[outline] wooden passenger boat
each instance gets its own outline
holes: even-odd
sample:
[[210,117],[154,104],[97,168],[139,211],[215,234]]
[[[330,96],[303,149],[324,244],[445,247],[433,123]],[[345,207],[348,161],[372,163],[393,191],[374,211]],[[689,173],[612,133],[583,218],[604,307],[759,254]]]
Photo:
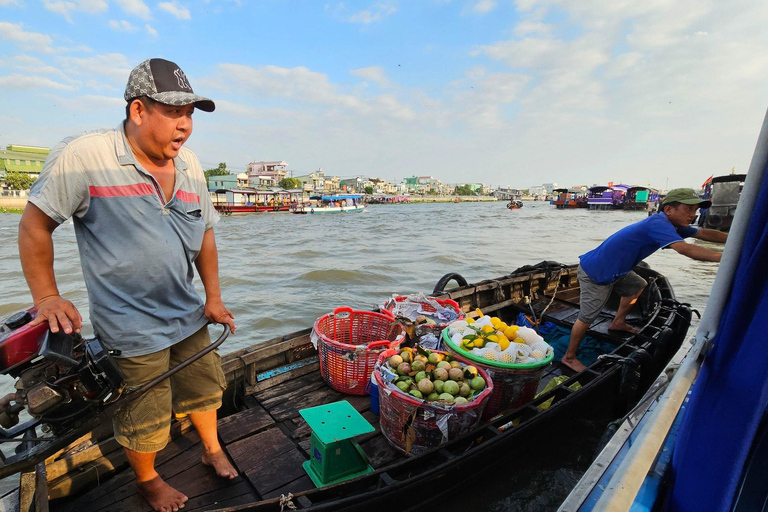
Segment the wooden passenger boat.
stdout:
[[220,214],[227,215],[246,213],[273,212],[286,212],[295,210],[299,205],[303,192],[299,190],[260,190],[239,188],[241,189],[221,189],[214,191],[214,207]]
[[[362,212],[366,207],[361,203],[363,196],[360,194],[346,194],[342,195],[316,196],[310,197],[310,205],[302,205],[292,209],[293,213],[300,214],[315,214],[338,213],[357,213]],[[313,205],[311,201],[317,201]]]
[[551,202],[557,209],[567,209],[587,207],[586,194],[578,192],[573,192],[566,188],[553,189],[554,196]]
[[[630,410],[682,342],[690,322],[691,309],[677,302],[667,278],[645,267],[635,269],[650,283],[627,320],[642,328],[637,335],[607,331],[619,299],[610,301],[588,334],[611,344],[614,350],[577,375],[556,362],[545,371],[538,388],[542,389],[554,376],[571,375],[566,381],[516,410],[505,411],[449,443],[408,458],[390,446],[380,430],[378,416],[371,411],[369,396],[345,396],[329,388],[321,378],[317,353],[310,341],[310,328],[222,356],[228,386],[219,421],[219,435],[225,450],[241,474],[230,482],[216,477],[210,468],[200,463],[201,450],[198,437],[186,420],[174,421],[172,442],[158,454],[157,471],[168,482],[190,497],[185,510],[281,511],[293,506],[300,510],[404,510],[421,505],[421,500],[403,497],[419,495],[428,484],[430,499],[454,489],[459,474],[483,475],[514,459],[515,471],[526,472],[526,464],[542,443],[556,443],[571,422],[601,414],[617,419]],[[107,425],[37,467],[37,474],[27,474],[23,486],[4,498],[6,507],[16,499],[29,504],[37,481],[37,498],[52,511],[72,512],[121,511],[150,511],[149,506],[137,492],[133,474]],[[455,300],[469,317],[478,308],[511,324],[520,312],[570,329],[578,314],[579,288],[575,267],[546,262],[501,277],[470,284],[454,273],[440,279],[432,295]],[[298,412],[303,409],[346,399],[376,430],[357,439],[375,471],[334,485],[316,488],[301,466],[310,454],[310,429]],[[454,279],[460,286],[444,289]],[[539,407],[550,399],[552,405]]]
[[649,206],[659,202],[659,194],[657,190],[651,188],[638,186],[628,188],[623,205],[623,210],[648,210]]

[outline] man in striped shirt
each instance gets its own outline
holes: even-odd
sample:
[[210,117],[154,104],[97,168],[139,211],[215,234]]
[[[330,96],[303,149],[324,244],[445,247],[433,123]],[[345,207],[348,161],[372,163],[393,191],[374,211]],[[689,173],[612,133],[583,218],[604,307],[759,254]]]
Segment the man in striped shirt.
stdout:
[[[67,138],[52,151],[33,187],[18,230],[21,262],[38,314],[33,324],[48,320],[51,331],[79,332],[83,321],[75,306],[59,294],[53,270],[53,231],[68,218],[73,219],[90,306],[90,318],[96,334],[108,348],[121,351],[117,360],[131,392],[210,344],[207,322],[228,324],[234,333],[234,317],[221,300],[218,271],[218,257],[213,227],[219,219],[209,198],[202,169],[194,153],[182,147],[193,131],[192,113],[197,109],[210,112],[216,108],[212,100],[194,94],[184,73],[175,63],[161,59],[148,59],[132,70],[125,92],[127,118],[116,129]],[[154,468],[155,454],[167,444],[172,412],[188,416],[201,435],[204,463],[212,466],[220,477],[233,478],[238,475],[217,442],[216,417],[225,383],[218,354],[213,352],[151,389],[114,418],[115,439],[125,447],[128,460],[136,474],[138,488],[156,511],[171,512],[183,507],[187,497],[163,481]],[[205,302],[195,292],[193,281],[195,267],[205,288]]]

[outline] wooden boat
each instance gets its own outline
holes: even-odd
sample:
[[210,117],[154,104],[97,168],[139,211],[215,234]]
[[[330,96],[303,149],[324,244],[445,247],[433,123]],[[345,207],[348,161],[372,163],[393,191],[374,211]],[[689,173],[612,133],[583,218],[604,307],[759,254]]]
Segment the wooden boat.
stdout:
[[244,213],[273,212],[286,212],[295,210],[299,204],[303,191],[299,190],[269,190],[241,189],[219,189],[214,192],[213,202],[216,210],[224,215],[228,215]]
[[586,207],[587,206],[585,193],[573,192],[566,188],[561,188],[559,189],[554,189],[553,192],[554,196],[551,202],[557,209],[566,209]]
[[506,206],[507,209],[514,210],[519,209],[523,207],[523,202],[519,200],[510,200],[510,201]]
[[[316,196],[310,197],[310,205],[299,205],[291,211],[297,214],[316,214],[339,213],[347,213],[362,212],[365,208],[361,201],[363,196],[360,194],[344,194],[342,195]],[[312,205],[312,201],[317,202]]]
[[[391,447],[380,431],[378,416],[371,412],[368,396],[345,396],[329,388],[321,378],[317,353],[310,341],[310,328],[222,356],[228,386],[219,420],[219,436],[226,451],[241,475],[233,481],[219,479],[201,462],[199,439],[186,420],[174,421],[172,443],[158,454],[157,469],[163,478],[190,497],[186,510],[288,511],[290,504],[301,509],[337,511],[420,508],[422,489],[428,488],[430,499],[454,489],[459,474],[486,474],[515,458],[515,471],[524,472],[542,443],[555,442],[573,421],[605,414],[618,418],[630,410],[682,342],[690,322],[691,309],[677,302],[667,278],[645,267],[635,269],[650,283],[628,318],[642,329],[637,335],[607,331],[619,299],[610,301],[588,334],[611,344],[611,352],[576,375],[556,363],[546,369],[538,388],[542,389],[554,376],[571,375],[566,381],[516,410],[506,411],[448,443],[410,458]],[[149,506],[138,493],[123,451],[111,437],[110,426],[106,424],[22,477],[22,487],[5,497],[3,505],[9,507],[15,502],[29,503],[36,488],[38,498],[49,496],[49,510],[70,512],[121,511],[150,511]],[[578,314],[579,288],[575,265],[565,266],[550,261],[535,266],[522,268],[506,276],[469,284],[457,274],[448,274],[439,280],[432,295],[456,301],[469,317],[479,308],[510,323],[521,312],[569,329]],[[346,399],[376,430],[357,439],[375,471],[334,485],[316,488],[301,466],[310,454],[310,429],[298,412],[303,409]],[[444,289],[452,279],[459,283],[458,288]]]
[[706,228],[715,229],[726,232],[730,229],[744,184],[746,178],[746,174],[731,174],[712,178],[710,184],[711,192],[705,191],[705,198],[711,198],[712,205],[704,215],[703,223],[698,224]]
[[659,201],[659,192],[656,190],[648,187],[636,186],[628,189],[622,206],[624,210],[649,210],[649,205],[653,205]]

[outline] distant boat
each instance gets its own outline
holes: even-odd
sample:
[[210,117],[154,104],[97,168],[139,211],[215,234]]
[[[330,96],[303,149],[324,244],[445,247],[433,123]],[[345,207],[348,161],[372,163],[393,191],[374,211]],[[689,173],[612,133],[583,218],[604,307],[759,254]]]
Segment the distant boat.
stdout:
[[554,189],[553,192],[554,196],[550,203],[558,209],[567,209],[585,207],[587,206],[587,200],[584,193],[573,192],[566,188],[561,188],[559,189]]
[[[362,194],[347,194],[345,195],[311,196],[309,205],[301,205],[294,209],[292,213],[301,214],[317,214],[340,213],[351,213],[364,211],[365,207],[362,203]],[[315,201],[314,205],[311,201]]]
[[[705,187],[705,199],[711,199],[712,205],[704,215],[703,223],[703,227],[727,232],[730,229],[744,183],[747,174],[733,174],[714,177],[708,187]],[[706,190],[711,188],[711,196],[709,190]]]
[[648,204],[654,204],[659,201],[659,194],[657,190],[646,187],[638,186],[636,187],[631,187],[627,190],[623,204],[623,209],[628,210],[648,210]]
[[302,190],[284,190],[280,189],[262,190],[247,188],[237,188],[235,189],[219,189],[214,191],[214,208],[223,215],[246,213],[271,212],[288,212],[297,206],[303,192]]
[[506,208],[512,210],[519,209],[523,207],[523,202],[519,200],[510,200],[510,201],[506,206]]

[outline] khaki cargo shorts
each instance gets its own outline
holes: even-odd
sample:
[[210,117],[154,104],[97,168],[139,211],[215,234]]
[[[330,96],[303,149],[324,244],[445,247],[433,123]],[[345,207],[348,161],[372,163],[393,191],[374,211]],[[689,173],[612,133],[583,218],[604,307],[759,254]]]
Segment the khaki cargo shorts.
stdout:
[[[172,411],[178,415],[219,409],[222,402],[222,393],[226,386],[219,354],[214,351],[153,387],[142,396],[119,411],[113,418],[114,436],[120,445],[137,452],[156,452],[166,447],[169,437]],[[142,356],[115,359],[126,379],[126,391],[135,390],[211,344],[207,325],[193,335],[164,350]]]
[[577,276],[580,286],[580,308],[578,320],[590,325],[597,318],[608,301],[612,291],[615,290],[619,296],[624,297],[632,296],[645,288],[647,282],[635,272],[631,271],[615,282],[607,285],[600,285],[594,282],[579,265],[577,272]]

